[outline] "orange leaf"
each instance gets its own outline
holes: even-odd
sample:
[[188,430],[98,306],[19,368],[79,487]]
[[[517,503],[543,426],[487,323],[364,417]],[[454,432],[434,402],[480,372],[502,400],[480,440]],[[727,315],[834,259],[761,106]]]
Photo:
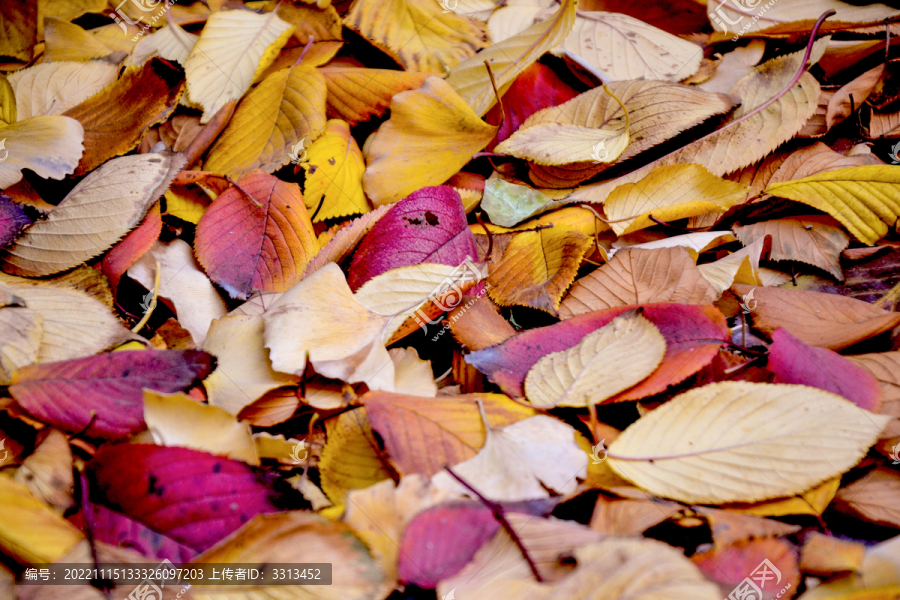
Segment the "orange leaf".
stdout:
[[434,73],[409,72],[381,69],[373,69],[329,66],[318,70],[325,78],[327,89],[327,116],[331,118],[338,117],[353,126],[374,116],[381,116],[387,110],[394,95],[400,92],[417,88],[422,85],[426,78]]
[[255,171],[240,180],[239,185],[254,197],[249,199],[244,192],[236,188],[229,189],[218,197],[205,212],[197,227],[195,246],[196,256],[212,281],[220,285],[234,298],[246,299],[252,290],[282,292],[299,282],[306,265],[319,249],[309,216],[298,185],[284,182],[262,171]]

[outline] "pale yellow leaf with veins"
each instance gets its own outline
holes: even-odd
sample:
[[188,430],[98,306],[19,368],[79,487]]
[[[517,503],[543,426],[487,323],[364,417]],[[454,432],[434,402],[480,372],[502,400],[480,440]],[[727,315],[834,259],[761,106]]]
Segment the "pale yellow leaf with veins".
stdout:
[[223,106],[230,101],[239,99],[249,88],[254,79],[266,69],[290,37],[294,27],[281,19],[274,13],[259,14],[245,10],[229,10],[212,13],[185,63],[187,87],[191,100],[201,105],[204,111],[200,123],[206,123]]
[[560,123],[533,127],[523,131],[515,139],[509,138],[496,147],[497,152],[525,158],[542,165],[562,165],[580,162],[611,163],[616,161],[626,149],[630,140],[628,130],[624,128],[603,127],[595,129]]
[[89,356],[132,338],[131,333],[105,304],[81,291],[50,286],[6,281],[6,285],[18,296],[22,298],[29,310],[39,314],[42,328],[41,340],[36,362],[54,362]]
[[213,145],[204,164],[204,169],[227,174],[237,179],[256,169],[273,172],[292,161],[292,155],[302,154],[304,146],[320,135],[326,126],[325,107],[326,89],[324,77],[314,68],[301,64],[271,74],[241,101],[228,125]]
[[352,135],[347,122],[333,118],[325,124],[325,133],[313,142],[308,151],[308,162],[301,164],[307,172],[304,190],[304,201],[311,214],[323,203],[316,216],[317,221],[369,212],[370,208],[362,188],[362,177],[365,170],[365,163],[360,149]]
[[[734,99],[725,95],[706,92],[680,84],[655,81],[620,81],[607,84],[608,92],[599,86],[558,106],[543,109],[530,116],[514,134],[497,146],[496,151],[506,153],[541,164],[565,164],[574,160],[595,161],[591,154],[596,154],[606,162],[632,157],[715,115],[729,111],[735,104]],[[619,138],[614,137],[595,152],[594,147],[613,132],[624,136],[626,123],[624,111],[611,94],[615,95],[625,106],[628,112],[627,148],[617,154],[613,142]],[[573,130],[595,140],[585,153],[581,147],[576,155],[568,146]],[[559,158],[537,150],[543,146],[552,146],[562,152]]]
[[[490,500],[514,502],[549,497],[548,488],[564,496],[573,492],[577,487],[577,478],[585,479],[587,472],[587,456],[579,447],[575,440],[575,431],[571,426],[546,415],[537,415],[502,428],[489,428],[484,446],[474,457],[453,466],[453,470],[463,479],[472,483],[479,492]],[[473,494],[442,470],[431,478],[435,487],[471,496]]]
[[73,107],[116,80],[117,66],[105,61],[71,62],[62,62],[44,63],[9,74],[8,79],[15,93],[17,112],[17,119],[21,121],[33,116],[48,115],[58,115]]
[[700,165],[671,165],[659,167],[637,183],[620,186],[604,202],[604,211],[617,235],[621,235],[657,225],[650,216],[663,221],[671,221],[709,213],[724,212],[747,199],[749,187],[735,182],[725,180],[712,174]]
[[[150,207],[168,187],[171,181],[184,165],[186,159],[180,154],[165,156],[160,154],[148,153],[116,158],[108,161],[83,179],[44,220],[34,223],[15,242],[0,253],[0,263],[4,272],[30,277],[51,275],[70,269],[106,251],[140,222]],[[64,117],[39,117],[44,118],[68,118]]]
[[764,192],[777,196],[804,203],[829,214],[842,223],[854,236],[865,244],[872,245],[885,235],[900,217],[900,167],[892,165],[871,165],[843,169],[822,173],[794,181],[789,181],[770,185]]
[[128,275],[149,290],[153,290],[156,274],[156,260],[161,270],[159,297],[170,301],[174,307],[179,324],[189,332],[196,346],[202,348],[212,321],[225,315],[228,311],[227,306],[206,275],[201,271],[194,258],[190,245],[178,238],[168,243],[158,242],[127,271]]
[[41,314],[36,311],[23,307],[7,306],[0,309],[0,385],[9,385],[12,374],[17,370],[25,366],[36,363],[43,331]]
[[[452,10],[445,10],[438,0],[356,0],[344,20],[344,24],[359,33],[380,49],[400,62],[407,70],[444,73],[486,46],[488,37],[484,27]],[[456,6],[453,0],[443,0],[450,5]]]
[[575,19],[577,0],[563,0],[559,9],[545,21],[533,25],[519,34],[491,46],[453,68],[447,81],[471,107],[478,116],[484,115],[496,101],[495,94],[484,64],[485,59],[490,62],[500,93],[504,93],[520,73],[546,52],[563,42],[572,29]]
[[295,384],[299,381],[295,376],[277,372],[272,369],[263,337],[264,323],[260,315],[229,315],[211,322],[203,349],[217,357],[216,369],[203,382],[211,405],[220,407],[235,416],[246,406],[252,403],[271,390]]
[[5,552],[24,562],[31,563],[45,563],[57,561],[78,542],[84,538],[83,534],[74,526],[32,495],[24,484],[5,476],[0,478],[0,544]]
[[795,495],[851,468],[866,452],[892,417],[871,413],[834,394],[806,386],[741,382],[721,382],[694,389],[679,395],[643,417],[629,427],[610,445],[607,462],[614,471],[652,494],[688,503],[715,504],[730,502],[748,502]]
[[546,409],[558,406],[583,407],[591,403],[596,404],[637,384],[651,374],[662,361],[666,348],[665,339],[655,326],[638,312],[630,312],[615,319],[607,325],[587,335],[576,345],[569,349],[544,355],[529,371],[524,382],[526,396],[533,406]]
[[185,65],[190,54],[199,37],[186,31],[173,21],[151,35],[146,35],[138,42],[128,60],[127,65],[139,65],[153,56],[156,56]]
[[771,4],[763,4],[763,0],[754,0],[743,2],[743,10],[737,10],[737,3],[724,2],[717,0],[706,3],[711,25],[717,31],[724,31],[730,35],[755,32],[782,23],[803,20],[815,20],[823,13],[831,9],[837,11],[830,21],[864,22],[877,21],[898,15],[898,11],[883,4],[873,4],[866,6],[858,6],[838,0],[800,0],[778,1]]
[[22,179],[22,169],[30,169],[42,178],[61,179],[74,172],[83,153],[84,130],[80,122],[72,118],[59,115],[33,117],[5,126],[0,123],[0,139],[3,143],[2,147],[4,160],[0,164],[0,189],[8,188]]
[[368,166],[363,177],[364,190],[377,206],[401,200],[411,193],[424,187],[443,183],[471,160],[473,154],[484,148],[495,135],[497,128],[482,121],[444,80],[430,76],[419,89],[401,92],[393,96],[391,103],[391,118],[370,137],[364,148]]
[[677,82],[691,76],[699,69],[703,51],[701,47],[630,16],[613,12],[579,11],[572,31],[554,54],[567,54],[581,65],[588,67],[604,81],[645,79]]
[[301,376],[306,368],[307,357],[318,373],[324,376],[349,382],[366,382],[370,389],[394,391],[395,368],[384,345],[384,333],[391,318],[371,311],[355,297],[347,284],[343,273],[335,263],[329,263],[284,293],[262,316],[265,322],[264,337],[274,370]]
[[[708,137],[696,141],[675,152],[617,179],[581,187],[566,199],[570,202],[602,202],[616,188],[624,184],[640,181],[656,167],[681,163],[694,163],[702,165],[715,175],[721,176],[749,165],[763,158],[798,132],[815,111],[821,88],[813,76],[804,71],[797,83],[782,97],[760,112],[734,125],[726,125]],[[732,95],[740,97],[743,103],[734,113],[735,120],[752,112],[780,93],[793,79],[802,66],[805,51],[801,50],[763,63],[739,81],[731,91]],[[814,43],[809,64],[815,64],[822,55],[830,38],[826,36]]]
[[438,388],[434,380],[432,368],[430,361],[420,359],[415,348],[391,348],[389,352],[395,371],[395,392],[420,397],[436,397]]

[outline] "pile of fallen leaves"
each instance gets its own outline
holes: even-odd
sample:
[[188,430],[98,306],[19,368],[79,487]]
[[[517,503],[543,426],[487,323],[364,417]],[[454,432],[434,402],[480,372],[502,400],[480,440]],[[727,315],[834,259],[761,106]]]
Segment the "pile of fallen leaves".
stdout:
[[900,11],[882,4],[817,0],[643,0],[353,0],[209,1],[2,0],[0,54],[0,599],[124,598],[133,590],[121,584],[17,586],[27,568],[48,563],[332,563],[332,586],[166,587],[165,598],[542,599],[900,599],[900,279],[900,57]]

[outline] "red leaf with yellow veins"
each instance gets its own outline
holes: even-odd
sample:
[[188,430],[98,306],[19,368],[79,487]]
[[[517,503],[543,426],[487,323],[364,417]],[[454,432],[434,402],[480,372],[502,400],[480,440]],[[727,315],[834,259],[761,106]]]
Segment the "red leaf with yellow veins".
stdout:
[[232,298],[247,299],[252,291],[283,292],[301,280],[306,266],[319,249],[317,240],[299,188],[296,184],[284,182],[262,171],[255,171],[238,181],[240,189],[233,187],[223,193],[212,203],[198,223],[194,248],[198,260],[212,281],[226,290]]

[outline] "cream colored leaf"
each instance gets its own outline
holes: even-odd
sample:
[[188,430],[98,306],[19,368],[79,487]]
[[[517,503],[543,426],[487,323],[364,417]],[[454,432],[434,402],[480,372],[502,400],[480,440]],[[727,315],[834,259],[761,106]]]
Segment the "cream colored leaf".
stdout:
[[669,237],[654,241],[635,244],[628,243],[627,238],[618,240],[612,244],[612,248],[606,253],[609,259],[618,251],[630,248],[637,249],[649,249],[673,247],[679,246],[686,248],[694,260],[701,253],[721,245],[735,241],[735,237],[728,232],[720,231],[710,231],[692,233]]
[[137,44],[128,60],[128,65],[140,65],[151,57],[156,56],[185,65],[190,54],[199,37],[186,31],[173,21],[166,26],[151,35],[143,37]]
[[618,236],[656,225],[651,216],[663,221],[671,221],[711,213],[722,213],[747,199],[749,187],[714,176],[702,166],[691,164],[662,166],[655,169],[643,179],[634,184],[626,184],[615,189],[609,196],[604,204],[604,211],[611,222],[611,226]]
[[484,65],[485,60],[490,62],[500,93],[504,93],[519,74],[546,52],[563,42],[571,31],[575,21],[577,0],[563,0],[558,10],[546,20],[535,24],[519,34],[491,46],[454,67],[451,71],[447,81],[478,116],[484,115],[496,101],[494,90]]
[[0,309],[0,385],[9,385],[12,374],[19,369],[37,361],[43,329],[41,315],[36,311],[24,307],[8,306]]
[[679,395],[643,417],[625,430],[609,447],[608,463],[614,471],[650,493],[688,503],[715,504],[730,502],[749,502],[794,495],[848,470],[864,455],[891,417],[871,413],[834,394],[806,386],[741,382],[721,382],[694,389]]
[[458,15],[452,10],[448,11],[436,0],[356,0],[344,20],[345,25],[359,33],[380,49],[397,60],[409,71],[444,73],[487,45],[487,33],[484,27],[469,19]]
[[391,99],[391,118],[376,131],[364,146],[367,166],[363,179],[364,190],[377,206],[401,200],[411,193],[424,187],[443,183],[471,160],[473,154],[484,148],[495,135],[497,128],[482,121],[444,80],[430,76],[420,88],[398,93]]
[[527,159],[542,165],[563,165],[580,162],[609,163],[615,162],[627,148],[630,138],[627,129],[615,129],[611,127],[603,127],[595,129],[560,123],[537,126],[522,130],[496,147],[496,151]]
[[4,161],[0,163],[0,189],[8,188],[22,179],[22,169],[30,169],[42,178],[61,179],[74,172],[83,153],[84,130],[80,122],[72,118],[59,115],[33,117],[5,126],[0,123],[0,139],[3,143],[4,150]]
[[529,370],[524,383],[526,396],[533,406],[546,409],[558,406],[584,407],[588,404],[597,404],[610,397],[635,385],[651,374],[661,362],[666,350],[665,340],[657,328],[639,313],[630,312],[615,319],[607,325],[585,336],[578,344],[566,350],[545,355]]
[[275,13],[258,14],[247,10],[226,10],[211,14],[199,38],[185,62],[185,69],[188,93],[192,101],[204,107],[201,123],[207,123],[219,109],[230,101],[239,99],[249,88],[251,84],[272,62],[293,31],[293,26],[280,19]]
[[724,55],[718,63],[714,74],[711,78],[697,86],[700,89],[710,92],[728,93],[741,78],[749,73],[756,66],[763,57],[766,47],[766,40],[753,40],[744,47],[738,47]]
[[737,10],[731,3],[718,1],[707,3],[708,16],[714,29],[718,31],[724,31],[729,34],[750,33],[782,23],[803,20],[814,20],[827,10],[834,9],[837,13],[830,19],[834,21],[863,22],[877,21],[898,15],[897,11],[883,4],[873,4],[866,6],[858,6],[838,0],[792,0],[770,4],[763,4],[763,0],[743,0],[739,5],[744,10]]
[[210,324],[228,312],[227,306],[204,273],[200,269],[195,260],[190,245],[178,238],[168,243],[158,242],[127,271],[128,275],[149,290],[153,290],[156,274],[156,261],[158,261],[161,269],[159,297],[170,301],[174,307],[180,325],[189,332],[196,346],[203,347]]
[[[543,109],[531,115],[513,135],[497,146],[496,151],[506,153],[541,164],[564,164],[568,160],[611,162],[618,157],[621,161],[634,156],[717,114],[726,112],[734,106],[734,99],[723,94],[713,94],[680,84],[656,81],[619,81],[608,84],[609,93],[600,86],[588,91],[558,106]],[[624,110],[611,94],[621,100],[628,112],[627,148],[619,154],[610,141],[595,150],[595,146],[614,131],[618,136],[625,133],[626,121]],[[581,147],[576,155],[574,149],[567,149],[572,132],[578,132],[579,138],[588,137],[593,141],[586,154]],[[542,147],[551,146],[563,150],[558,157],[536,151]]]
[[[463,479],[469,482],[483,495],[491,500],[512,502],[549,497],[548,488],[562,495],[571,494],[577,487],[576,478],[584,479],[587,474],[587,455],[579,447],[574,438],[575,431],[567,424],[545,415],[536,415],[502,428],[490,428],[484,446],[474,457],[453,466],[453,470]],[[446,472],[442,471],[431,477],[435,487],[461,494],[472,495],[470,491],[462,486]]]
[[274,371],[270,364],[263,337],[264,323],[262,317],[257,315],[232,315],[213,320],[202,348],[217,358],[216,370],[203,381],[211,405],[220,407],[235,416],[246,406],[252,403],[271,390],[298,383],[297,377]]
[[488,22],[492,43],[497,44],[516,35],[532,26],[538,18],[546,9],[540,6],[525,6],[508,4],[493,12]]
[[249,423],[236,421],[235,417],[222,408],[199,402],[183,393],[164,394],[148,390],[143,390],[144,420],[156,444],[164,446],[186,447],[228,457],[254,465],[259,464],[255,443],[252,438]]
[[48,216],[46,220],[36,222],[20,237],[0,254],[0,261],[5,272],[30,277],[51,275],[70,269],[106,251],[141,221],[149,208],[164,192],[185,163],[185,158],[181,154],[167,156],[149,153],[123,157],[110,160],[84,178]]
[[645,79],[677,82],[691,76],[699,69],[703,51],[701,47],[630,16],[613,12],[579,11],[572,31],[556,53],[569,55],[580,64],[588,63],[592,71],[604,81],[614,81]]
[[767,241],[764,235],[753,243],[714,262],[699,265],[698,268],[706,280],[710,282],[719,295],[735,283],[749,285],[762,285],[759,262],[764,258]]
[[25,301],[26,307],[40,316],[42,331],[37,362],[53,362],[88,356],[119,344],[133,336],[106,305],[84,292],[72,289],[26,283],[14,283],[6,281],[6,285]]
[[806,177],[800,180],[778,183],[767,187],[766,193],[804,203],[829,214],[842,223],[852,235],[864,243],[872,245],[887,233],[889,227],[893,227],[900,215],[900,167],[893,165],[872,165],[835,170]]
[[62,62],[44,63],[12,73],[7,77],[15,92],[18,120],[21,121],[34,116],[49,115],[60,115],[116,80],[117,67],[105,61],[91,61],[87,62]]
[[420,397],[436,397],[438,389],[434,379],[430,361],[420,359],[415,348],[393,348],[388,351],[395,368],[395,392]]
[[590,274],[577,280],[560,306],[559,313],[563,319],[591,311],[618,306],[656,302],[670,302],[688,304],[708,304],[717,299],[718,295],[713,287],[704,279],[687,250],[681,247],[673,247],[648,250],[638,249],[619,250],[609,262]]
[[308,359],[317,372],[323,376],[350,382],[366,382],[370,389],[394,390],[395,371],[390,356],[384,346],[383,334],[391,318],[371,311],[353,295],[340,268],[334,263],[328,263],[283,294],[263,315],[265,347],[269,349],[273,368],[277,371],[302,376]]

